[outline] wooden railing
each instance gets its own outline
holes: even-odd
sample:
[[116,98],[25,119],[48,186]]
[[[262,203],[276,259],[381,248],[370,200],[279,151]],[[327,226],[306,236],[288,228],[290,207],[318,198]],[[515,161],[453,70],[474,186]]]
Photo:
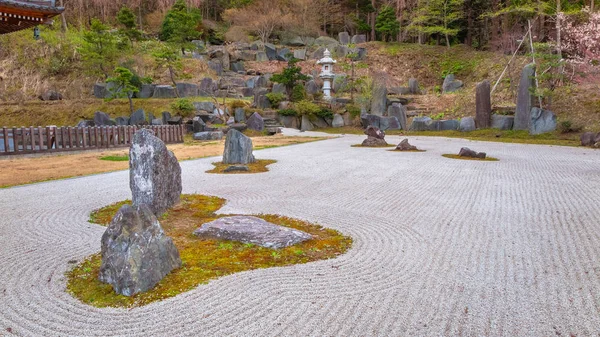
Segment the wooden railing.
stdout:
[[124,147],[129,147],[133,136],[138,129],[143,128],[152,130],[156,136],[166,143],[183,143],[184,125],[164,125],[162,126],[112,126],[90,127],[14,127],[10,128],[4,127],[0,129],[0,155],[14,155],[32,153],[39,153],[69,151],[78,151],[96,149],[104,149]]

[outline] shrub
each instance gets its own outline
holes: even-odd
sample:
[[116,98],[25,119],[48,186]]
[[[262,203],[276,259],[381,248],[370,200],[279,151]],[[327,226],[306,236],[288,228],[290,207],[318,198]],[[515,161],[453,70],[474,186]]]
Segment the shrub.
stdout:
[[298,102],[302,100],[306,99],[306,94],[304,86],[302,84],[298,84],[293,87],[291,95],[291,100],[294,102]]
[[564,120],[566,121],[562,121],[559,125],[559,129],[561,133],[566,133],[577,132],[581,131],[582,127],[580,126],[574,126],[570,120]]
[[231,108],[232,109],[241,108],[245,108],[247,106],[247,102],[246,102],[242,100],[234,100],[229,104]]
[[284,101],[286,98],[286,96],[282,93],[267,93],[266,96],[269,100],[272,105],[274,106],[278,106],[280,102]]
[[315,115],[324,119],[333,119],[333,113],[331,109],[327,108],[321,108]]
[[321,111],[321,108],[316,104],[312,102],[306,100],[302,100],[302,101],[295,103],[294,107],[297,112],[301,115],[315,115]]
[[185,116],[189,114],[194,111],[195,111],[195,108],[193,104],[190,100],[183,98],[181,98],[171,103],[171,108],[181,115]]
[[351,104],[345,106],[347,111],[353,119],[361,115],[361,109],[355,105],[349,105]]
[[277,113],[282,116],[298,116],[298,112],[296,110],[292,109],[282,109]]
[[442,112],[443,113],[434,114],[436,115],[432,115],[429,117],[433,120],[440,120],[444,118],[445,114]]

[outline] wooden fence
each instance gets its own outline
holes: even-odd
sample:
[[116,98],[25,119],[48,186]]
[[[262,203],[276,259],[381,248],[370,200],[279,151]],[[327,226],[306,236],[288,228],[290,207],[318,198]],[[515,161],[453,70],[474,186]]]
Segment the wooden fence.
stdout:
[[152,130],[156,136],[166,143],[183,143],[184,125],[163,125],[161,126],[111,126],[89,127],[33,127],[10,128],[4,127],[0,129],[0,156],[5,155],[70,151],[79,151],[93,149],[104,149],[124,147],[129,147],[134,134],[137,130],[144,128]]

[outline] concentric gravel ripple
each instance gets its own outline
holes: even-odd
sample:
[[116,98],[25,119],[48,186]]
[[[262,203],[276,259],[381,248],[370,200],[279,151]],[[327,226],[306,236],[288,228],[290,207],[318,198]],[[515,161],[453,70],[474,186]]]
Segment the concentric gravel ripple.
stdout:
[[[224,175],[206,174],[215,158],[182,162],[184,193],[202,193],[228,199],[220,213],[277,214],[309,220],[340,231],[354,239],[353,248],[338,258],[301,265],[243,272],[214,280],[173,298],[134,309],[96,308],[83,304],[65,292],[65,272],[83,258],[98,251],[104,227],[88,223],[89,211],[129,197],[128,173],[124,171],[0,190],[0,335],[37,336],[405,336],[591,336],[600,334],[600,151],[575,148],[479,142],[441,138],[412,137],[410,142],[427,151],[422,153],[400,153],[379,149],[351,148],[364,137],[346,136],[331,140],[257,151],[257,158],[278,160],[266,173],[251,175]],[[441,157],[443,153],[456,153],[463,145],[499,158],[499,162],[460,161]],[[399,142],[400,137],[387,137],[390,143]]]

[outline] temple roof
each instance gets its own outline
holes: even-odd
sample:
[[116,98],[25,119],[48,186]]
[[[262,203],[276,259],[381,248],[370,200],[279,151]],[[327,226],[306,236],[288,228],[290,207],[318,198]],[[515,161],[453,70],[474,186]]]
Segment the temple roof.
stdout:
[[5,34],[28,28],[45,23],[51,18],[63,12],[64,8],[55,6],[54,1],[40,1],[18,0],[0,0],[0,34]]

